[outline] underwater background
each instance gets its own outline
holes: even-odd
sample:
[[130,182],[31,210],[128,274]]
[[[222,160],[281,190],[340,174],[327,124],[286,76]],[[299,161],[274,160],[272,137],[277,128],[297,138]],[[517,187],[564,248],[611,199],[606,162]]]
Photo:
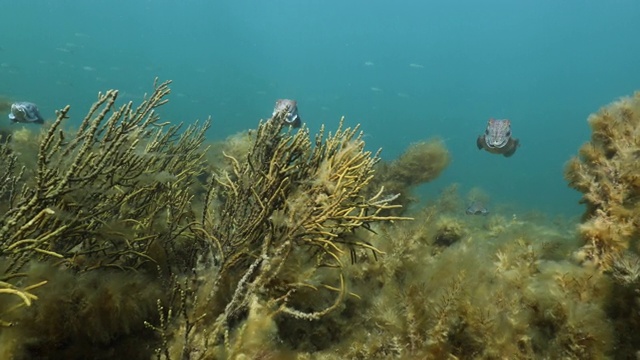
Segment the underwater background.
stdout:
[[[36,102],[45,118],[53,119],[55,110],[72,103],[72,121],[79,122],[94,93],[112,88],[121,89],[120,99],[139,101],[155,77],[173,80],[170,104],[163,109],[163,119],[188,122],[212,116],[214,123],[207,136],[216,140],[255,126],[260,118],[269,117],[276,98],[296,98],[302,118],[314,132],[322,123],[333,124],[344,115],[348,124],[362,123],[368,148],[383,148],[382,158],[395,159],[410,143],[433,137],[443,138],[453,160],[441,177],[423,189],[422,197],[435,195],[450,183],[458,183],[462,192],[478,186],[491,197],[491,204],[508,203],[516,210],[532,210],[572,216],[582,213],[578,193],[568,188],[562,176],[563,165],[588,138],[587,116],[612,99],[634,92],[640,82],[639,1],[445,1],[228,1],[122,1],[4,1],[0,26],[0,93],[12,99]],[[522,141],[518,152],[511,159],[478,151],[474,142],[490,117],[511,119],[513,135]]]
[[[636,1],[596,2],[478,2],[222,1],[59,1],[4,2],[0,34],[0,359],[276,359],[280,360],[451,359],[640,359],[640,43],[640,4]],[[509,119],[521,146],[511,158],[478,150],[476,141],[490,118]],[[10,123],[7,114],[17,100],[38,103],[45,124]],[[284,111],[272,111],[277,99],[295,99],[305,126],[295,129]]]

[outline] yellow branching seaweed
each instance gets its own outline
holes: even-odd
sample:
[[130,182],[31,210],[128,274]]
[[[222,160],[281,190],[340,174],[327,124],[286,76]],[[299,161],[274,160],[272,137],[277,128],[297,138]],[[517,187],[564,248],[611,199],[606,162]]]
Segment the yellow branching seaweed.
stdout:
[[[201,326],[200,333],[206,332],[209,343],[216,343],[222,335],[229,349],[229,336],[232,322],[248,309],[248,300],[258,295],[277,314],[287,314],[298,318],[317,319],[336,309],[347,294],[342,260],[343,254],[359,247],[378,253],[376,248],[351,235],[358,228],[369,228],[372,223],[404,218],[379,215],[382,210],[397,207],[389,203],[396,197],[386,196],[382,188],[371,198],[365,197],[363,190],[372,179],[374,166],[379,157],[364,149],[364,142],[358,128],[344,128],[342,121],[336,132],[325,137],[323,127],[312,142],[307,128],[283,131],[283,114],[276,114],[273,118],[260,124],[251,149],[245,158],[228,157],[232,170],[214,175],[207,197],[201,234],[210,242],[215,266],[213,281],[205,311],[209,311],[213,317]],[[323,289],[335,295],[334,301],[319,309],[297,309],[290,298],[301,289]],[[335,270],[334,284],[313,284],[306,281],[320,268]],[[282,275],[302,262],[308,263],[304,276],[295,280]]]
[[8,282],[0,281],[0,294],[7,294],[16,296],[22,301],[14,306],[8,309],[4,309],[0,314],[0,326],[11,326],[14,324],[2,320],[2,316],[11,311],[19,307],[24,306],[31,306],[33,300],[37,300],[39,298],[37,296],[30,292],[32,290],[46,284],[48,281],[42,281],[36,284],[31,285],[24,288],[19,288]]
[[[189,185],[200,170],[203,154],[199,149],[209,124],[208,120],[203,126],[193,125],[182,131],[179,126],[170,126],[160,122],[155,109],[164,104],[169,93],[169,81],[156,85],[152,94],[136,108],[131,102],[116,107],[118,91],[112,90],[100,94],[75,133],[70,135],[60,127],[70,112],[69,106],[57,112],[57,117],[40,143],[34,180],[26,179],[16,183],[22,174],[16,170],[15,157],[1,157],[8,164],[0,175],[4,180],[0,195],[9,206],[0,217],[0,257],[11,259],[5,274],[17,273],[30,259],[41,257],[61,258],[63,262],[82,270],[106,266],[135,268],[152,259],[147,254],[149,247],[158,242],[164,247],[182,235],[191,222]],[[10,151],[10,144],[0,147],[0,152]]]
[[19,182],[23,175],[24,170],[23,166],[18,170],[19,167],[17,157],[12,151],[8,142],[9,135],[0,134],[0,212],[8,211],[8,206],[14,202],[19,186]]

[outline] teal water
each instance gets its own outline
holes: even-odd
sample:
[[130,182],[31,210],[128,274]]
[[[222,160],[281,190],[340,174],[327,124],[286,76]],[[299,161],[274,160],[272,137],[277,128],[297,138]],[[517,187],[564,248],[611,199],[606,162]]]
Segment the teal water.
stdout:
[[[171,103],[161,111],[164,119],[187,122],[212,116],[215,122],[209,136],[218,139],[257,125],[258,119],[268,117],[277,98],[297,99],[301,117],[314,130],[323,122],[333,127],[343,114],[349,124],[362,123],[370,148],[383,147],[383,158],[393,159],[410,143],[436,136],[444,139],[454,161],[438,180],[424,187],[422,197],[431,198],[450,183],[459,183],[462,191],[478,186],[490,195],[493,203],[513,203],[513,212],[536,209],[550,214],[579,215],[578,194],[567,187],[562,175],[564,164],[590,136],[586,117],[609,102],[640,89],[640,1],[395,1],[248,1],[163,0],[159,1],[1,0],[2,18],[0,25],[0,94],[37,103],[45,117],[54,117],[54,110],[72,103],[71,122],[79,122],[100,89],[120,88],[122,99],[139,101],[156,77],[173,80]],[[511,159],[478,151],[474,143],[490,117],[511,119],[514,134],[523,144]]]

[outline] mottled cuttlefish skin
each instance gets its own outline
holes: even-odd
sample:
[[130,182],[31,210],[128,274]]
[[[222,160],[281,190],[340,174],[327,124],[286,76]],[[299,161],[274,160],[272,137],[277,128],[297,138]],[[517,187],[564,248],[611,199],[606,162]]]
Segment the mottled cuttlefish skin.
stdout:
[[477,147],[481,150],[483,149],[494,154],[501,154],[506,157],[511,157],[519,146],[519,140],[511,136],[511,130],[510,121],[506,119],[495,119],[491,118],[488,122],[485,132],[477,137]]
[[8,116],[12,123],[32,123],[43,124],[44,120],[41,116],[37,107],[34,103],[28,102],[16,102],[11,105],[11,111]]
[[485,216],[489,214],[489,210],[485,207],[483,203],[479,201],[472,201],[465,211],[466,215],[481,215]]
[[280,99],[276,101],[272,116],[274,116],[280,112],[287,111],[284,119],[285,123],[295,128],[299,128],[302,121],[298,113],[297,101],[288,99]]

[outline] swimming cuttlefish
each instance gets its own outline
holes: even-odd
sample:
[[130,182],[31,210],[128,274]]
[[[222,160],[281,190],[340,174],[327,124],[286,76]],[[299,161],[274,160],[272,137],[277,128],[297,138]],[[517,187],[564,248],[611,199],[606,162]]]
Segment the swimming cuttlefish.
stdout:
[[43,124],[44,120],[40,114],[38,108],[34,103],[28,102],[18,102],[11,104],[11,111],[8,116],[12,123],[32,123]]
[[495,154],[501,154],[506,157],[511,157],[519,146],[519,140],[515,138],[511,137],[511,132],[510,121],[506,119],[499,120],[491,118],[488,122],[485,132],[477,137],[477,146],[479,150],[484,149],[489,152]]
[[276,101],[272,116],[274,116],[282,111],[286,111],[286,115],[284,119],[285,123],[295,128],[299,128],[301,125],[301,119],[298,113],[297,101],[288,99],[280,99]]

